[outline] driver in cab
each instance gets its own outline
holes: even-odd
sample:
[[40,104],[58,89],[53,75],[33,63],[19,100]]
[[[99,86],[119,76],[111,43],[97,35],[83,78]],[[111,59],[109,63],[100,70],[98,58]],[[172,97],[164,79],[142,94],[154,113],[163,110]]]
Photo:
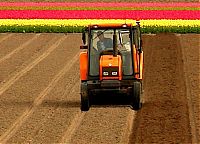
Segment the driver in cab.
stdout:
[[99,41],[97,43],[97,48],[99,52],[100,52],[107,49],[108,48],[113,48],[113,40],[110,38],[105,38],[103,32],[99,31],[98,30],[97,35],[99,39]]

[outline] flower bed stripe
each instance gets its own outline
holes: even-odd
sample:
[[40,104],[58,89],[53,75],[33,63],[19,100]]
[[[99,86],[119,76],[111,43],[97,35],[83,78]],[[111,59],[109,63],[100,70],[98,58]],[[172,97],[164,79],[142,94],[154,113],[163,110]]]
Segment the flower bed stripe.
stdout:
[[140,10],[131,11],[121,10],[120,11],[116,10],[108,11],[110,10],[100,10],[96,11],[90,10],[0,10],[0,19],[133,19],[137,20],[142,19],[189,19],[191,20],[200,19],[200,11],[186,11],[188,10],[172,11],[168,10],[164,11],[160,10],[150,10],[146,11]]
[[3,6],[1,7],[0,5],[0,10],[192,10],[197,11],[195,10],[200,10],[200,7],[48,7],[46,6],[42,7],[38,6],[30,7],[17,6],[15,7],[7,6]]
[[0,10],[200,10],[200,3],[175,3],[85,3],[81,2],[77,3],[45,3],[41,2],[37,3],[31,2],[20,2],[14,3],[4,2],[0,2]]
[[39,3],[33,2],[14,2],[16,3],[8,2],[0,2],[0,6],[21,6],[25,7],[42,6],[40,7],[44,6],[53,7],[57,6],[66,7],[200,7],[200,3],[186,3],[182,2],[164,3],[130,3],[115,3],[111,2],[105,3],[93,3],[81,2],[73,3],[61,2],[63,3],[55,2],[37,2]]
[[[117,23],[121,24],[126,23],[130,23],[134,24],[137,22],[134,20],[126,19],[67,19],[63,20],[59,19],[0,19],[0,32],[60,32],[82,32],[83,27],[84,27],[90,24],[109,23]],[[154,33],[165,32],[184,33],[200,33],[200,21],[198,20],[167,20],[163,19],[161,20],[140,20],[141,27],[143,33]]]
[[135,25],[136,20],[140,20],[143,33],[173,32],[182,33],[200,33],[200,3],[182,3],[177,2],[171,3],[79,3],[53,3],[41,2],[37,3],[33,2],[19,2],[15,3],[5,2],[0,2],[0,32],[81,32],[83,27],[89,24],[110,23],[134,23]]
[[[90,24],[110,23],[120,23],[118,24],[129,23],[136,24],[136,20],[126,19],[64,19],[66,20],[60,19],[0,19],[0,25],[11,26],[15,25],[19,26],[30,25],[35,26],[39,25],[42,26],[46,25],[51,26],[86,26]],[[149,26],[164,26],[168,27],[173,26],[188,26],[192,27],[199,26],[200,28],[200,21],[198,20],[170,20],[162,19],[160,20],[140,20],[140,24],[142,27]]]

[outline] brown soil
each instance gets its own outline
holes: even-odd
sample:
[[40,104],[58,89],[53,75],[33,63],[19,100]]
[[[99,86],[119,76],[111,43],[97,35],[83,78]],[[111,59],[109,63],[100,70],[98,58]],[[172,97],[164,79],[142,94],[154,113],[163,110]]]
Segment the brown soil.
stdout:
[[[112,2],[165,2],[163,3],[168,2],[199,2],[199,0],[113,0]],[[89,1],[87,0],[80,0],[82,1],[78,0],[45,0],[41,2],[87,2]],[[42,1],[40,0],[10,0],[6,1],[7,2],[40,2]],[[88,2],[111,2],[110,0],[91,0]],[[3,2],[6,0],[0,0],[2,2]]]
[[143,103],[143,108],[139,111],[133,111],[129,107],[118,105],[106,106],[102,105],[98,106],[92,106],[89,112],[80,112],[80,99],[79,90],[80,86],[79,73],[79,63],[78,58],[81,41],[81,34],[40,34],[36,36],[33,34],[13,34],[9,37],[10,34],[0,34],[0,55],[0,138],[0,143],[58,143],[63,142],[79,144],[80,143],[109,143],[113,144],[120,143],[198,143],[200,135],[199,102],[199,81],[200,77],[199,62],[200,35],[184,34],[186,35],[171,34],[143,35],[143,45],[145,56],[144,88]]
[[[6,0],[6,2],[199,2],[199,0],[116,0],[110,1],[112,0],[89,0],[91,1],[85,0]],[[5,2],[5,0],[0,0],[0,2]]]
[[[131,136],[132,142],[141,143],[158,143],[156,142],[164,143],[191,143],[191,137],[189,121],[188,116],[188,103],[186,93],[186,82],[184,72],[184,67],[183,63],[184,61],[182,53],[183,51],[180,39],[174,34],[159,34],[155,36],[150,36],[144,41],[145,63],[145,81],[144,85],[145,89],[144,97],[144,106],[142,110],[136,114],[136,118],[135,125],[133,128],[133,135]],[[197,45],[190,43],[194,47],[196,47],[196,51],[192,51],[198,53]],[[199,41],[198,37],[196,37],[196,43]],[[138,131],[135,134],[134,131]],[[183,35],[181,38],[185,36]]]

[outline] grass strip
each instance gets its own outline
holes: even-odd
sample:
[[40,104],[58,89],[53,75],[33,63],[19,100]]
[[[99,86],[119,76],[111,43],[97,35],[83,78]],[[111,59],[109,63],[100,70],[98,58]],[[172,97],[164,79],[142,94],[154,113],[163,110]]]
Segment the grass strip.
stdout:
[[[84,27],[85,26],[50,26],[46,25],[40,26],[27,25],[23,26],[15,25],[9,26],[5,25],[1,25],[0,28],[0,32],[3,33],[9,32],[16,33],[80,33],[83,31]],[[174,26],[170,27],[160,26],[143,26],[142,28],[141,26],[142,33],[153,33],[151,34],[160,33],[182,33],[180,34],[189,33],[193,33],[200,34],[200,26],[196,26],[192,27],[188,26]]]

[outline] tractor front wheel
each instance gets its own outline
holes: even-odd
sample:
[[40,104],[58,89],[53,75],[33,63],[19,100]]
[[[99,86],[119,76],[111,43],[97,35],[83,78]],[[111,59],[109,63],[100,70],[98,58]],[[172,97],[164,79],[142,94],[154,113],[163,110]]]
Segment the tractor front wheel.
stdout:
[[136,82],[135,81],[131,91],[131,105],[133,109],[134,110],[138,110],[142,107],[141,98],[141,83],[137,81]]
[[89,101],[89,96],[88,91],[87,84],[83,83],[81,83],[81,111],[88,111],[90,106]]

